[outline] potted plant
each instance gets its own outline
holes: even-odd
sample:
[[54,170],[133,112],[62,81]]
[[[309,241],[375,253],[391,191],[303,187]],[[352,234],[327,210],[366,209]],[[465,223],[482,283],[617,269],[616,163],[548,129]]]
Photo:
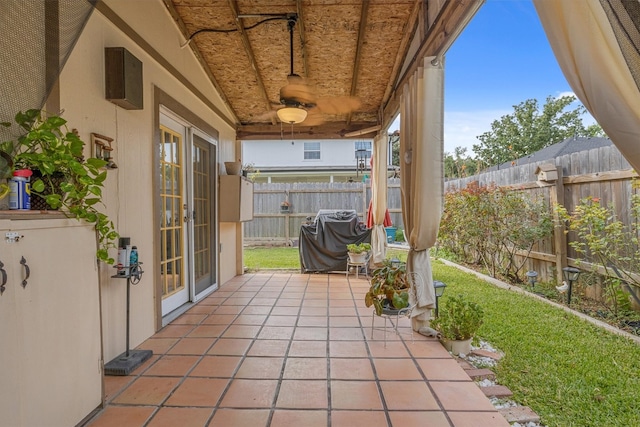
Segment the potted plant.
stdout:
[[468,354],[471,350],[471,342],[483,322],[484,310],[476,303],[468,300],[461,294],[446,298],[443,305],[439,310],[439,316],[431,321],[431,327],[439,332],[441,341],[447,350],[451,352],[455,355],[461,354]]
[[365,303],[366,307],[374,306],[377,315],[381,315],[384,309],[393,309],[398,310],[409,306],[409,290],[411,285],[406,270],[406,263],[393,263],[389,260],[385,260],[380,268],[373,270],[370,281],[371,284],[369,290],[365,296]]
[[281,201],[280,208],[281,213],[286,213],[290,212],[291,203],[286,200],[282,202]]
[[357,264],[361,264],[366,262],[366,257],[368,253],[371,249],[371,245],[368,243],[362,242],[364,243],[350,244],[346,245],[349,258],[351,263]]
[[97,258],[111,264],[115,261],[109,257],[108,248],[115,248],[118,235],[114,228],[113,222],[96,208],[102,201],[102,191],[106,177],[105,160],[96,158],[84,158],[83,153],[85,144],[76,133],[68,130],[65,119],[55,115],[46,115],[40,110],[33,109],[17,113],[15,121],[24,133],[16,140],[0,143],[0,149],[12,157],[14,170],[28,169],[34,172],[31,182],[31,198],[38,197],[43,198],[51,209],[60,209],[66,216],[93,223],[98,233],[99,243]]

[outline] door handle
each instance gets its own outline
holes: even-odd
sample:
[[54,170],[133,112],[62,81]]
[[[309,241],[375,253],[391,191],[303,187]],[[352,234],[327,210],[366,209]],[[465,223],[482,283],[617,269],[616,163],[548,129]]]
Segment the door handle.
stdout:
[[26,260],[22,255],[20,262],[20,264],[24,266],[25,272],[25,277],[22,283],[23,288],[25,288],[27,284],[27,280],[29,279],[30,275],[30,269],[28,265],[27,264]]
[[5,270],[4,269],[4,265],[0,260],[0,274],[1,278],[0,285],[0,296],[5,291],[5,287],[7,280],[7,275]]

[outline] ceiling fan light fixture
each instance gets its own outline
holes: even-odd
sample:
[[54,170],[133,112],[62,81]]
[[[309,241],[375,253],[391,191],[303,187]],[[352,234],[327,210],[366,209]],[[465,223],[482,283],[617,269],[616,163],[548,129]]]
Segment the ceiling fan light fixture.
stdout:
[[306,119],[307,115],[307,111],[301,108],[295,107],[285,107],[277,110],[277,115],[279,119],[283,122],[290,124],[297,124],[302,122]]

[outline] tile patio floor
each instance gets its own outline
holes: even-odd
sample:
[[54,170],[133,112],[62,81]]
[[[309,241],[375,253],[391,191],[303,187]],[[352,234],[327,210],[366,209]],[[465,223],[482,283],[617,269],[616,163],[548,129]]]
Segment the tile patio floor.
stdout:
[[[281,427],[348,427],[417,426],[494,427],[509,426],[477,386],[438,341],[415,334],[412,342],[408,320],[402,324],[405,334],[397,336],[391,329],[387,329],[387,348],[383,344],[384,331],[376,329],[371,339],[371,310],[364,307],[364,295],[368,287],[367,279],[341,274],[255,274],[235,277],[138,347],[153,350],[153,357],[129,376],[106,376],[106,406],[88,425],[92,427],[158,427],[162,426]],[[376,326],[383,327],[383,320],[376,317]]]

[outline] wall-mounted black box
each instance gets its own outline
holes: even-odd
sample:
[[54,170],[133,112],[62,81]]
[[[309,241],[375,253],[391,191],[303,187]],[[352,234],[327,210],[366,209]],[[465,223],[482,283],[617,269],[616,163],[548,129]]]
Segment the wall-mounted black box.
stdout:
[[125,109],[132,110],[143,109],[143,85],[142,62],[123,47],[109,47],[105,49],[105,93],[106,99],[120,106]]

